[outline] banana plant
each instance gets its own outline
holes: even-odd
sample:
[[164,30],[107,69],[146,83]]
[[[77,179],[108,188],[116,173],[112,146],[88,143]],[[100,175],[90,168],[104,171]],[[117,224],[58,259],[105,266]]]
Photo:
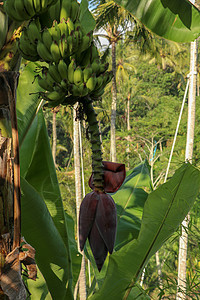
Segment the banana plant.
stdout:
[[[57,180],[42,111],[36,114],[38,103],[33,92],[39,87],[33,85],[33,89],[28,91],[33,93],[27,98],[26,83],[34,79],[34,63],[27,65],[21,76],[18,88],[18,96],[21,100],[17,105],[20,142],[20,147],[22,187],[22,232],[26,240],[31,243],[36,250],[36,261],[45,281],[40,274],[39,281],[36,285],[28,282],[28,286],[32,294],[42,297],[38,290],[50,292],[53,299],[72,299],[72,287],[77,279],[81,261],[77,250],[72,228],[73,224],[72,219],[64,213]],[[160,247],[164,242],[177,228],[191,207],[200,188],[200,171],[189,164],[184,164],[167,183],[156,190],[152,191],[148,164],[144,162],[129,172],[123,184],[116,193],[112,195],[117,207],[118,229],[114,253],[108,257],[100,274],[95,264],[92,260],[97,292],[90,294],[89,299],[126,299],[130,295],[148,298],[142,289],[135,285],[137,279],[148,260]],[[87,247],[88,257],[92,258]],[[25,114],[26,118],[22,118]]]
[[[28,78],[33,78],[32,69],[27,68],[19,81],[18,94],[18,119],[21,162],[22,202],[22,210],[24,214],[22,220],[22,231],[27,240],[37,249],[36,260],[41,271],[40,280],[41,285],[37,285],[37,298],[39,289],[44,285],[44,291],[39,295],[41,299],[47,296],[49,291],[53,299],[73,299],[72,289],[77,278],[80,265],[74,239],[71,228],[73,223],[64,211],[49,145],[43,116],[41,111],[36,115],[38,104],[37,94],[40,90],[39,86],[32,86],[30,79],[27,86],[29,91],[23,86]],[[132,232],[132,221],[127,222],[127,215],[136,217],[134,211],[128,211],[127,203],[121,203],[119,199],[126,199],[127,183],[134,190],[135,186],[130,184],[131,177],[127,179],[119,191],[122,195],[118,200],[118,208],[122,205],[124,213],[118,213],[119,222],[121,230],[118,234],[118,242],[114,253],[107,258],[100,276],[94,263],[94,283],[98,282],[98,286],[93,285],[89,298],[94,299],[124,299],[136,297],[141,294],[141,289],[135,284],[142,269],[149,259],[175,230],[189,210],[199,190],[199,171],[189,164],[184,164],[167,183],[147,196],[143,191],[142,214],[141,228],[138,224],[136,231]],[[176,1],[174,5],[171,1],[134,1],[122,1],[126,8],[151,29],[157,33],[167,38],[186,42],[195,39],[199,33],[199,11],[187,1]],[[19,70],[20,60],[16,39],[20,36],[22,27],[34,23],[27,21],[40,12],[45,14],[39,19],[48,22],[52,12],[48,5],[60,5],[60,1],[44,1],[46,6],[40,7],[41,1],[34,1],[33,12],[29,11],[30,7],[22,8],[21,1],[6,0],[0,3],[1,20],[0,51],[0,69],[2,73]],[[81,3],[82,11],[81,20],[85,27],[85,35],[94,25],[93,20],[88,12],[86,0]],[[57,43],[54,39],[51,47],[55,62],[57,62]],[[25,54],[25,58],[39,59],[31,49]],[[128,239],[125,243],[123,226],[127,227]],[[9,80],[7,80],[5,89],[10,95]],[[41,59],[44,52],[38,47],[38,53]],[[32,88],[36,94],[27,96]],[[177,210],[181,211],[177,218],[176,214]],[[1,108],[6,104],[1,102]],[[54,9],[54,15],[58,12]],[[31,40],[33,36],[27,38]],[[49,53],[45,51],[45,56]],[[6,76],[2,74],[2,79]]]

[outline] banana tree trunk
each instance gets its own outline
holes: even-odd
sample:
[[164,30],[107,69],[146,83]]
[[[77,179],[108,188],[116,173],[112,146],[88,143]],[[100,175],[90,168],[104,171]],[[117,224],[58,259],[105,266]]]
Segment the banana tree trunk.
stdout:
[[112,69],[113,73],[112,84],[112,96],[111,115],[111,136],[110,155],[110,159],[112,162],[116,162],[116,139],[115,135],[116,129],[116,116],[117,98],[117,93],[116,74],[116,43],[114,40],[111,45],[112,47]]
[[[73,119],[74,139],[74,157],[75,177],[75,183],[76,203],[77,224],[77,234],[79,231],[78,218],[79,214],[80,206],[82,200],[81,181],[81,176],[80,159],[79,138],[79,120],[77,120],[76,115],[76,111],[78,104],[75,104],[73,112]],[[85,264],[85,258],[83,253],[81,268],[78,280],[76,287],[75,294],[77,294],[77,289],[79,289],[79,292],[80,300],[86,300],[87,296],[86,289],[86,285]],[[80,248],[78,244],[78,248],[80,252]],[[76,239],[79,241],[79,238]]]
[[20,195],[20,178],[19,155],[19,148],[16,109],[16,90],[18,78],[18,72],[0,72],[0,263],[0,299],[12,299],[26,299],[26,291],[21,278],[21,271],[19,257],[19,248],[21,240],[21,218]]
[[[190,57],[190,79],[189,86],[188,109],[188,116],[187,131],[186,152],[185,159],[191,163],[193,154],[194,135],[195,121],[195,105],[196,99],[197,77],[197,40],[193,41],[195,42],[191,42]],[[176,300],[182,300],[186,299],[186,265],[187,257],[188,235],[188,225],[190,217],[189,218],[189,214],[185,219],[182,224],[182,234],[179,240],[179,246],[178,269],[178,284],[177,291]]]

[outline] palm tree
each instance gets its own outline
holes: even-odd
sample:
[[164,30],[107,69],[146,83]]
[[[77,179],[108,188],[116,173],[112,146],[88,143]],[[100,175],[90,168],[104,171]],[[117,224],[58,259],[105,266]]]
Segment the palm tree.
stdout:
[[126,31],[130,28],[131,24],[135,20],[131,14],[121,7],[117,5],[114,1],[99,1],[94,11],[94,15],[96,20],[96,30],[103,29],[105,32],[105,34],[101,34],[101,36],[106,38],[111,46],[112,58],[112,69],[113,73],[112,86],[112,94],[111,117],[111,143],[110,152],[111,158],[110,156],[111,161],[116,161],[116,147],[115,138],[116,118],[117,96],[116,70],[116,46],[118,42],[122,39]]

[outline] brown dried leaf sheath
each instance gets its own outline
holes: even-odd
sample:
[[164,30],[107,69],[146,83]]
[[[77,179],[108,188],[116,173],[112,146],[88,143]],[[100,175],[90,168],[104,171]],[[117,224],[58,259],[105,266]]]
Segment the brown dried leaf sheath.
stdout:
[[6,256],[5,264],[3,268],[3,271],[1,275],[0,280],[1,287],[4,293],[8,296],[10,300],[25,300],[26,298],[26,290],[23,282],[21,276],[21,268],[19,258],[19,247],[16,247],[15,249]]

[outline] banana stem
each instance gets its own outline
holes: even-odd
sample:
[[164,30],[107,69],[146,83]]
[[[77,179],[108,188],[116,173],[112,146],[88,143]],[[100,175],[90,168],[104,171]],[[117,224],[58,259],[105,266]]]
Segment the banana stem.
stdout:
[[103,175],[104,173],[102,161],[101,143],[99,129],[98,122],[96,117],[97,115],[94,110],[92,103],[92,100],[88,98],[84,98],[84,103],[83,108],[84,106],[84,111],[87,117],[87,121],[89,125],[89,132],[91,136],[90,139],[91,139],[92,159],[92,166],[93,178],[94,190],[97,192],[104,192],[104,179]]

